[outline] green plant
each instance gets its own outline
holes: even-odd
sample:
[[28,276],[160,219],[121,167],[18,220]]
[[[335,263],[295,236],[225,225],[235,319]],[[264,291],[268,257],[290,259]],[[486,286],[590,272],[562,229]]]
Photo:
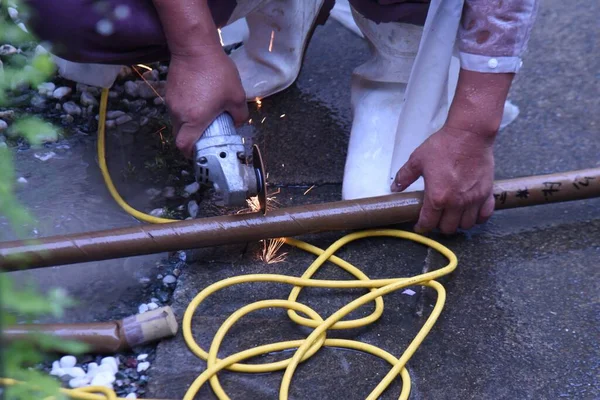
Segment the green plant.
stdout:
[[[0,376],[11,378],[28,384],[0,388],[0,393],[7,399],[21,400],[40,399],[52,396],[57,399],[65,397],[57,392],[60,386],[57,380],[35,369],[34,366],[44,360],[46,353],[50,350],[58,350],[73,354],[83,351],[84,347],[78,343],[67,342],[43,335],[33,335],[26,340],[4,343],[0,351]],[[73,303],[62,290],[51,290],[45,295],[33,286],[17,286],[13,280],[5,274],[0,274],[0,326],[8,326],[20,322],[30,322],[46,316],[60,317],[64,309]],[[55,69],[48,55],[20,53],[17,62],[0,67],[0,107],[8,104],[15,91],[26,86],[35,87],[53,75]],[[19,202],[14,191],[15,176],[11,151],[4,144],[0,144],[0,205],[0,215],[6,218],[18,236],[23,236],[25,227],[32,222],[31,216]],[[32,145],[38,145],[50,136],[56,136],[59,132],[54,126],[36,117],[25,115],[14,122],[7,133],[13,138],[23,137]],[[2,2],[0,13],[0,43],[10,43],[16,46],[30,47],[34,40],[32,36],[22,30],[9,20],[6,2]],[[12,0],[10,4],[18,6],[19,15],[26,15],[26,8],[16,0]]]

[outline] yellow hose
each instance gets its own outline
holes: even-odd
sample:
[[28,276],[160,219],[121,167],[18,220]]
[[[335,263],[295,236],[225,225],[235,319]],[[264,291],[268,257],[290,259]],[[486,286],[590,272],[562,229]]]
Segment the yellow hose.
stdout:
[[[280,386],[279,399],[287,400],[294,373],[299,363],[307,360],[323,346],[358,350],[380,358],[391,364],[391,369],[369,395],[368,400],[376,400],[399,375],[403,384],[399,400],[408,400],[411,386],[410,376],[405,367],[434,325],[443,308],[446,296],[444,287],[435,280],[452,272],[457,267],[457,259],[454,253],[442,244],[420,235],[400,230],[383,229],[363,231],[346,235],[324,250],[296,239],[286,238],[284,243],[318,256],[301,277],[273,274],[253,274],[231,277],[212,284],[203,290],[189,303],[183,318],[182,327],[185,343],[194,354],[207,362],[207,368],[192,384],[184,396],[183,400],[193,400],[202,386],[208,381],[218,399],[229,399],[219,382],[218,373],[223,370],[251,373],[261,373],[285,370]],[[437,292],[437,299],[433,310],[416,336],[399,358],[376,346],[354,340],[326,338],[329,330],[351,329],[366,326],[378,320],[384,309],[382,296],[410,286],[429,286]],[[448,264],[442,268],[416,276],[381,279],[371,279],[358,268],[334,255],[339,249],[353,241],[370,237],[392,237],[413,241],[434,249],[447,258]],[[203,301],[215,292],[231,286],[255,282],[268,282],[292,285],[288,300],[276,299],[259,301],[247,305],[234,312],[219,328],[208,350],[203,349],[194,339],[192,331],[192,319]],[[248,349],[221,359],[217,358],[220,346],[232,326],[247,314],[266,308],[282,308],[288,310],[288,315],[295,323],[314,329],[305,339],[277,342]],[[315,287],[333,289],[365,288],[369,291],[341,308],[327,318],[323,318],[311,308],[297,300],[303,287]],[[143,214],[126,204],[114,187],[106,166],[104,149],[106,108],[108,90],[102,92],[98,138],[98,158],[105,182],[112,196],[124,210],[140,220],[155,223],[164,223],[173,221]],[[92,400],[113,400],[117,398],[113,391],[96,387],[61,391],[73,399]],[[311,278],[325,262],[331,262],[356,278],[352,280],[319,280]],[[288,349],[296,349],[292,357],[281,361],[263,364],[246,364],[241,362],[251,358]],[[370,302],[375,302],[375,310],[368,316],[352,320],[343,320],[349,313]],[[18,382],[2,379],[0,385],[12,385]],[[300,316],[298,312],[303,313],[307,317]]]

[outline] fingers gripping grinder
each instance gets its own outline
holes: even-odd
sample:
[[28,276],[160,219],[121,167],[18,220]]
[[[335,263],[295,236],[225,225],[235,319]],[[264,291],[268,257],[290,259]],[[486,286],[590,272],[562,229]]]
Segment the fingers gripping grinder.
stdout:
[[215,190],[221,197],[226,206],[246,206],[246,200],[251,197],[258,196],[261,212],[266,213],[266,185],[263,161],[258,147],[254,145],[252,149],[252,154],[248,155],[243,139],[237,132],[232,117],[227,113],[223,113],[215,119],[195,144],[194,153],[195,173],[198,183],[206,185],[212,184]]

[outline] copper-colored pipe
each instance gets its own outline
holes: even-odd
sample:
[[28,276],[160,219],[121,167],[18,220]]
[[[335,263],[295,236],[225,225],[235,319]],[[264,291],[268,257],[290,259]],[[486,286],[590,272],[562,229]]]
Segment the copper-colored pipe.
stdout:
[[[416,220],[420,211],[423,195],[422,191],[357,200],[299,206],[275,210],[264,216],[260,213],[222,216],[158,225],[145,225],[127,228],[45,238],[34,241],[17,241],[0,243],[0,267],[6,271],[35,268],[177,250],[247,242],[276,237],[295,236],[308,233],[331,230],[347,230],[382,226]],[[600,196],[600,168],[498,181],[495,184],[496,210],[583,199]]]
[[141,314],[131,316],[122,320],[106,322],[62,324],[23,324],[3,328],[1,333],[2,339],[7,341],[26,340],[33,334],[41,334],[48,335],[58,338],[80,342],[88,346],[88,352],[96,354],[105,353],[112,354],[138,346],[174,336],[177,332],[178,326],[174,315],[170,307],[164,307]]

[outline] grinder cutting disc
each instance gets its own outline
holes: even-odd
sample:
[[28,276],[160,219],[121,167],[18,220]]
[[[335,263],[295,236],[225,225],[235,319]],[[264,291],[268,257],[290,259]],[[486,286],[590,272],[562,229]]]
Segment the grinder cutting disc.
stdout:
[[255,170],[257,182],[258,197],[260,208],[263,214],[266,215],[267,209],[267,194],[266,177],[264,165],[262,157],[258,147],[255,143],[253,146],[253,154],[252,158],[254,171]]

